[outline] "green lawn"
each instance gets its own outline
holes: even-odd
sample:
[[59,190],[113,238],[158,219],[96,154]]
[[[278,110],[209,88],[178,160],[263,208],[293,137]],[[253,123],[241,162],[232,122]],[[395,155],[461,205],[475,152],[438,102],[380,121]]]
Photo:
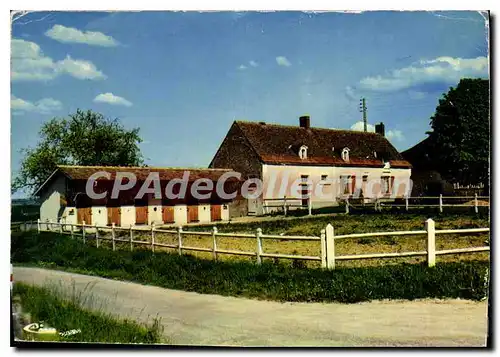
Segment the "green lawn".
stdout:
[[32,322],[43,322],[45,326],[56,328],[58,332],[65,332],[77,329],[81,332],[68,336],[60,336],[57,340],[64,342],[93,342],[154,344],[162,342],[160,328],[157,320],[151,326],[140,325],[130,320],[119,320],[102,312],[89,311],[81,307],[83,300],[88,297],[80,295],[74,296],[70,299],[62,298],[56,289],[47,287],[41,288],[15,282],[13,290],[13,300],[20,304],[24,314],[28,313]]
[[485,296],[487,289],[483,280],[489,265],[488,261],[439,262],[433,269],[423,264],[402,264],[375,266],[349,267],[333,270],[306,268],[299,264],[287,265],[267,260],[261,265],[246,261],[216,261],[197,258],[191,255],[180,256],[175,253],[161,252],[152,253],[146,250],[129,251],[125,249],[114,251],[84,244],[79,240],[53,233],[24,232],[12,235],[12,263],[65,270],[175,289],[205,293],[285,301],[334,301],[348,303],[378,299],[458,298],[479,300]]
[[[427,216],[419,214],[383,214],[337,215],[269,220],[247,223],[220,223],[216,225],[219,232],[230,233],[246,233],[255,234],[256,228],[262,228],[263,234],[304,235],[319,236],[321,230],[329,223],[333,224],[336,235],[358,233],[423,230]],[[418,251],[426,251],[426,235],[411,236],[395,236],[343,239],[337,240],[335,244],[336,255],[348,255]],[[286,254],[313,256],[320,256],[320,241],[307,241],[264,239],[263,244],[264,252]],[[431,217],[436,221],[436,229],[478,228],[489,227],[488,218],[481,215],[439,215]],[[436,250],[484,246],[489,234],[456,234],[436,235]],[[337,267],[357,267],[407,263],[420,263],[425,261],[425,257],[405,257],[401,258],[387,258],[363,260],[337,261]],[[217,243],[219,249],[256,252],[256,238],[241,238],[219,237]],[[482,253],[443,255],[437,257],[437,261],[445,262],[479,260],[489,261],[489,252]],[[187,235],[183,237],[183,246],[211,248],[213,244],[212,236]],[[155,242],[177,245],[178,241],[176,234],[156,232]],[[217,259],[227,261],[255,261],[255,257],[219,254]],[[214,225],[185,227],[184,230],[193,231],[210,231]],[[309,267],[320,267],[320,262],[312,261],[293,263],[289,260],[282,263],[305,265]],[[212,259],[212,253],[189,251],[188,254],[205,259]],[[134,240],[151,241],[151,234],[135,232]],[[128,239],[129,232],[117,230],[116,236]],[[129,250],[130,245],[126,243],[117,243],[117,248]],[[155,251],[178,252],[174,249],[157,247]],[[111,247],[111,243],[103,241],[101,247]],[[137,246],[133,249],[150,249],[150,246]],[[276,258],[262,258],[270,262]],[[104,233],[100,235],[110,237],[110,233]]]

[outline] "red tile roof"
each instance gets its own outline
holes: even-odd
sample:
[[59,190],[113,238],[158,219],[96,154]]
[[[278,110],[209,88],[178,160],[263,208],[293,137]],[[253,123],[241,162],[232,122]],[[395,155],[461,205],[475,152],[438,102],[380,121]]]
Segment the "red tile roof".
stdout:
[[[185,171],[189,172],[189,181],[193,181],[200,178],[207,178],[214,181],[218,180],[223,174],[233,171],[230,169],[208,169],[186,168],[172,168],[150,167],[132,167],[100,166],[73,166],[59,165],[58,170],[63,173],[69,178],[73,180],[87,180],[89,177],[98,172],[103,171],[110,173],[110,177],[109,180],[114,180],[117,172],[124,172],[133,173],[139,181],[145,180],[151,172],[158,172],[161,181],[167,181],[178,178],[182,178]],[[104,176],[98,180],[107,180]],[[227,181],[235,181],[235,178],[231,178]]]
[[[253,122],[238,121],[234,122],[239,127],[263,162],[270,164],[315,165],[358,166],[383,167],[385,161],[389,161],[392,167],[409,168],[411,166],[385,137],[376,133],[345,130],[316,128],[303,128],[299,126],[291,126]],[[303,145],[308,146],[307,159],[301,159],[298,155],[297,148]],[[341,157],[341,152],[345,147],[349,148],[349,161],[344,161]]]

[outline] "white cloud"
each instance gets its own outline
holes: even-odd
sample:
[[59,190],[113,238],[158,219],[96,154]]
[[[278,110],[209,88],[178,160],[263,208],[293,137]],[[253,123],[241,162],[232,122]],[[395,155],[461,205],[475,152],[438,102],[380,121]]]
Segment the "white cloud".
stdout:
[[[386,138],[391,141],[402,141],[405,139],[403,134],[402,131],[398,130],[386,130],[385,135]],[[364,131],[364,125],[363,121],[359,121],[352,125],[350,129],[352,130],[359,131]],[[375,126],[371,124],[367,123],[367,131],[370,132],[375,132]]]
[[[364,131],[364,125],[363,121],[359,121],[352,125],[350,129],[352,130],[359,131]],[[370,132],[375,132],[375,126],[371,124],[367,123],[367,131]]]
[[386,132],[385,135],[390,141],[402,141],[405,139],[403,133],[399,130],[390,130]]
[[242,64],[242,66],[241,64],[238,68],[239,70],[243,70],[247,69],[247,66],[246,66]]
[[52,28],[45,32],[46,36],[63,43],[79,43],[98,46],[107,47],[113,47],[119,44],[113,37],[106,35],[100,32],[96,32],[90,31],[84,32],[77,29],[56,24]]
[[48,114],[52,112],[57,111],[62,109],[62,103],[59,101],[52,98],[44,98],[34,103],[29,101],[18,98],[13,95],[11,97],[11,110],[14,115],[22,115],[28,112],[35,113]]
[[276,61],[279,66],[284,66],[288,67],[292,65],[286,57],[282,56],[278,56],[277,58],[276,56]]
[[258,67],[258,63],[256,61],[252,60],[249,61],[250,66],[254,67]]
[[76,78],[81,79],[88,79],[92,80],[105,79],[106,77],[102,72],[98,70],[92,62],[84,60],[74,60],[68,55],[64,60],[57,62],[57,71],[62,73],[66,73]]
[[36,43],[19,39],[12,39],[11,44],[11,79],[14,81],[46,81],[51,80],[62,74],[67,74],[79,79],[89,79],[94,80],[105,79],[106,77],[102,72],[98,70],[94,64],[90,61],[73,59],[69,56],[62,60],[56,62],[51,58],[43,54],[40,47]]
[[133,105],[131,102],[122,97],[114,95],[114,94],[107,92],[109,93],[103,93],[96,96],[93,101],[99,103],[105,103],[113,105],[121,105],[129,107]]
[[379,91],[394,91],[413,87],[419,85],[436,82],[457,83],[461,78],[468,77],[481,77],[483,78],[488,76],[488,57],[464,58],[445,57],[436,58],[431,60],[423,60],[414,63],[410,66],[399,69],[392,70],[388,74],[362,78],[359,84],[364,89]]

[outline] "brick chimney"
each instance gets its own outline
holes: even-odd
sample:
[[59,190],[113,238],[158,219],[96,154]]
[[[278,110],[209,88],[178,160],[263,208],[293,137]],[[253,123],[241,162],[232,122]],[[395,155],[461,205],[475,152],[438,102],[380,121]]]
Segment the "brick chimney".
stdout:
[[310,116],[306,115],[308,116],[301,116],[299,119],[299,123],[300,127],[307,129],[311,128],[310,127]]
[[380,135],[385,136],[385,127],[383,123],[381,121],[380,123],[375,125],[375,132]]

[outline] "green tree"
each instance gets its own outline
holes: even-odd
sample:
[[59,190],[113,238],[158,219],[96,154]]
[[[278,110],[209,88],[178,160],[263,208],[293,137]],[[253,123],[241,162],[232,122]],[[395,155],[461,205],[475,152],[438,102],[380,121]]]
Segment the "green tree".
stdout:
[[118,119],[105,118],[102,114],[96,113],[90,110],[84,111],[78,109],[75,114],[71,114],[68,118],[54,118],[43,124],[39,134],[41,139],[36,147],[22,149],[21,151],[24,155],[19,172],[13,181],[12,190],[14,192],[22,188],[32,192],[44,182],[55,169],[57,165],[92,165],[115,166],[138,166],[143,164],[143,158],[138,145],[142,140],[139,135],[139,128],[129,130],[125,129]]
[[452,88],[440,99],[434,115],[431,119],[432,132],[428,132],[432,147],[430,156],[434,166],[438,168],[443,177],[449,181],[465,184],[473,184],[482,183],[489,188],[490,130],[489,93],[489,80],[481,79],[462,79],[456,88]]

